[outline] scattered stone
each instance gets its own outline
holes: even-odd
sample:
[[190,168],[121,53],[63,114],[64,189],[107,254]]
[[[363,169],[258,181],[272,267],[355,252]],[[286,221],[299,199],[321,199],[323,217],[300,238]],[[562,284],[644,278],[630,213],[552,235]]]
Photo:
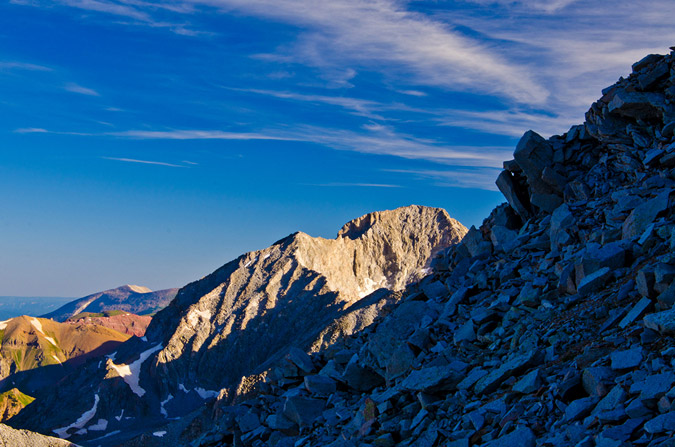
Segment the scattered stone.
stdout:
[[401,382],[401,386],[405,389],[416,391],[428,391],[451,390],[456,389],[457,384],[461,381],[463,376],[457,371],[447,366],[433,366],[413,371]]
[[645,423],[644,430],[648,433],[653,434],[657,434],[665,432],[671,432],[675,431],[675,412],[671,412],[664,414],[660,415],[650,420]]
[[645,327],[649,328],[663,334],[675,333],[675,308],[668,310],[651,314],[645,316],[643,320]]
[[335,392],[337,387],[336,381],[329,377],[324,376],[320,375],[312,375],[310,376],[304,376],[304,382],[305,388],[311,393],[321,395],[329,395]]
[[631,349],[623,351],[618,351],[611,354],[611,368],[614,370],[622,370],[634,368],[640,365],[643,359],[643,352],[641,347],[636,347]]
[[647,298],[643,298],[639,301],[638,301],[628,313],[621,321],[618,325],[622,330],[635,321],[643,315],[652,305],[651,301]]
[[286,399],[283,409],[283,415],[300,426],[309,426],[316,420],[321,417],[325,407],[325,401],[316,399],[307,398],[299,396],[293,396]]
[[609,267],[603,267],[582,279],[577,288],[579,295],[584,296],[597,291],[605,285],[611,276],[611,271]]
[[576,400],[570,403],[565,410],[564,420],[568,422],[572,422],[582,418],[588,415],[597,403],[593,398],[589,397]]
[[314,366],[312,362],[311,357],[303,351],[296,347],[292,347],[287,355],[287,359],[304,372],[308,374],[314,372]]
[[513,386],[512,390],[524,394],[529,394],[534,392],[538,390],[541,385],[543,377],[540,369],[535,369],[526,375]]
[[511,447],[515,446],[522,447],[534,447],[536,444],[536,439],[532,430],[527,427],[519,427],[509,434],[502,436],[495,440],[484,444],[485,447]]

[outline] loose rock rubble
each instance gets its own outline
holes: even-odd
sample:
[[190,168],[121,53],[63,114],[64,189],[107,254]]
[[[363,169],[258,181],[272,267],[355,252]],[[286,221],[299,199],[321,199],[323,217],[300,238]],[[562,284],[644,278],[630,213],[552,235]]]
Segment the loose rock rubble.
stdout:
[[530,130],[523,137],[496,183],[509,202],[494,209],[480,228],[472,228],[464,239],[434,260],[434,272],[391,303],[370,327],[310,357],[293,352],[256,385],[255,392],[231,405],[215,402],[213,414],[216,420],[208,431],[185,442],[194,446],[238,445],[255,446],[485,446],[675,446],[675,416],[675,308],[675,223],[672,205],[675,188],[675,69],[671,55],[650,55],[633,66],[633,74],[603,91],[603,96],[589,110],[584,124],[546,140]]

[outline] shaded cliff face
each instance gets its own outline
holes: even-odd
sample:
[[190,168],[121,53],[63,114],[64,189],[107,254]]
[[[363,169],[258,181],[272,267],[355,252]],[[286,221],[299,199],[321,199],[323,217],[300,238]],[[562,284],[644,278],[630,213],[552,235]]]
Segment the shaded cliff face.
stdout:
[[[348,313],[351,306],[377,289],[401,290],[405,285],[426,275],[431,259],[439,250],[459,241],[467,230],[443,210],[418,206],[411,206],[391,211],[368,214],[345,225],[334,239],[313,238],[303,233],[297,233],[264,250],[249,253],[230,263],[205,278],[182,289],[175,300],[167,309],[156,316],[147,333],[149,339],[165,346],[153,360],[150,374],[159,381],[161,394],[177,393],[178,383],[188,388],[197,386],[212,390],[233,386],[244,375],[259,371],[264,365],[285,354],[284,349],[292,345],[315,351],[334,338],[326,329],[333,321]],[[353,330],[371,321],[355,322]]]
[[157,291],[152,291],[146,287],[131,285],[127,285],[93,294],[70,302],[43,316],[63,323],[69,318],[84,312],[98,313],[117,310],[143,315],[154,313],[167,306],[176,295],[178,289],[169,289]]

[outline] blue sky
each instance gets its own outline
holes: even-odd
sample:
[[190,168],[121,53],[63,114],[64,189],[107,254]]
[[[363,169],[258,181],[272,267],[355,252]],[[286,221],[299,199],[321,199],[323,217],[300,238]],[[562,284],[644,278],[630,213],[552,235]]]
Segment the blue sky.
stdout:
[[0,4],[0,295],[78,296],[130,282],[155,289],[180,286],[199,278],[246,251],[262,248],[297,229],[315,236],[333,237],[343,223],[367,212],[416,203],[444,208],[466,225],[478,224],[502,198],[493,185],[502,161],[510,158],[518,137],[530,128],[546,136],[563,133],[572,125],[583,121],[583,114],[602,89],[628,73],[633,62],[652,52],[665,53],[675,42],[673,1],[531,1],[183,0],[148,2],[141,0],[14,0]]

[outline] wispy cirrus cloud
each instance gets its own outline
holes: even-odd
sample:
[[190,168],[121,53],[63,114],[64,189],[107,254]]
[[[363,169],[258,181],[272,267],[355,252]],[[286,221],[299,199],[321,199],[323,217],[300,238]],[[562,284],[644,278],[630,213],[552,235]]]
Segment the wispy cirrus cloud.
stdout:
[[253,132],[235,132],[216,130],[189,130],[185,129],[154,131],[150,130],[131,130],[115,132],[91,133],[22,129],[18,129],[14,132],[28,133],[45,132],[63,135],[97,137],[109,137],[145,140],[216,140],[249,141],[294,141],[315,144],[334,149],[376,155],[431,161],[446,165],[459,166],[496,167],[511,156],[512,148],[499,146],[477,146],[453,145],[440,140],[424,139],[400,133],[391,127],[379,125],[369,125],[363,127],[360,131],[309,126],[298,126],[291,128],[275,129]]
[[14,129],[14,133],[24,134],[39,133],[53,133],[43,128],[20,128],[15,130]]
[[433,180],[436,187],[452,187],[480,189],[494,191],[498,191],[495,182],[500,170],[496,168],[483,167],[481,168],[462,168],[450,170],[396,170],[392,169],[384,171],[389,172],[416,176],[424,180]]
[[540,111],[526,111],[514,109],[500,110],[471,111],[461,110],[450,110],[438,113],[434,119],[439,125],[456,127],[473,130],[485,133],[518,137],[522,136],[527,130],[532,129],[543,135],[548,136],[565,133],[571,125],[583,122],[583,114],[573,110],[566,110],[560,114],[552,114]]
[[353,183],[333,182],[335,183],[311,184],[303,184],[307,186],[322,187],[348,187],[371,188],[401,188],[401,185],[389,184],[367,183]]
[[[171,12],[179,20],[199,14],[204,7],[227,15],[234,12],[298,26],[297,38],[290,44],[279,47],[276,52],[260,56],[318,67],[328,76],[343,85],[353,78],[360,69],[380,71],[388,76],[404,77],[417,83],[452,90],[466,90],[497,95],[520,102],[537,104],[546,100],[548,92],[530,73],[526,67],[512,62],[499,51],[479,40],[457,31],[452,25],[406,7],[404,3],[394,0],[338,0],[330,2],[318,2],[307,0],[191,0],[153,3],[104,0],[61,0],[61,4],[75,8],[131,18],[151,26],[166,25],[154,16],[158,9]],[[187,31],[186,27],[174,27],[174,31]]]
[[20,70],[35,71],[41,71],[45,72],[52,71],[52,68],[41,65],[29,63],[13,61],[0,61],[0,71]]
[[213,130],[124,131],[104,134],[111,136],[139,139],[218,140],[261,140],[294,141],[317,144],[339,150],[344,150],[377,155],[383,155],[411,159],[427,160],[449,165],[466,166],[500,166],[504,159],[509,159],[513,148],[497,146],[455,146],[439,141],[418,138],[397,132],[391,127],[377,125],[367,126],[360,132],[350,130],[334,129],[311,126],[298,126],[292,129],[281,129],[258,132],[232,132]]
[[78,84],[70,82],[66,84],[63,88],[67,91],[74,93],[90,96],[101,96],[98,92],[90,88],[85,87]]
[[185,168],[186,166],[171,163],[156,161],[135,159],[129,158],[105,157],[101,157],[102,159],[123,162],[140,164],[161,166],[179,168]]

